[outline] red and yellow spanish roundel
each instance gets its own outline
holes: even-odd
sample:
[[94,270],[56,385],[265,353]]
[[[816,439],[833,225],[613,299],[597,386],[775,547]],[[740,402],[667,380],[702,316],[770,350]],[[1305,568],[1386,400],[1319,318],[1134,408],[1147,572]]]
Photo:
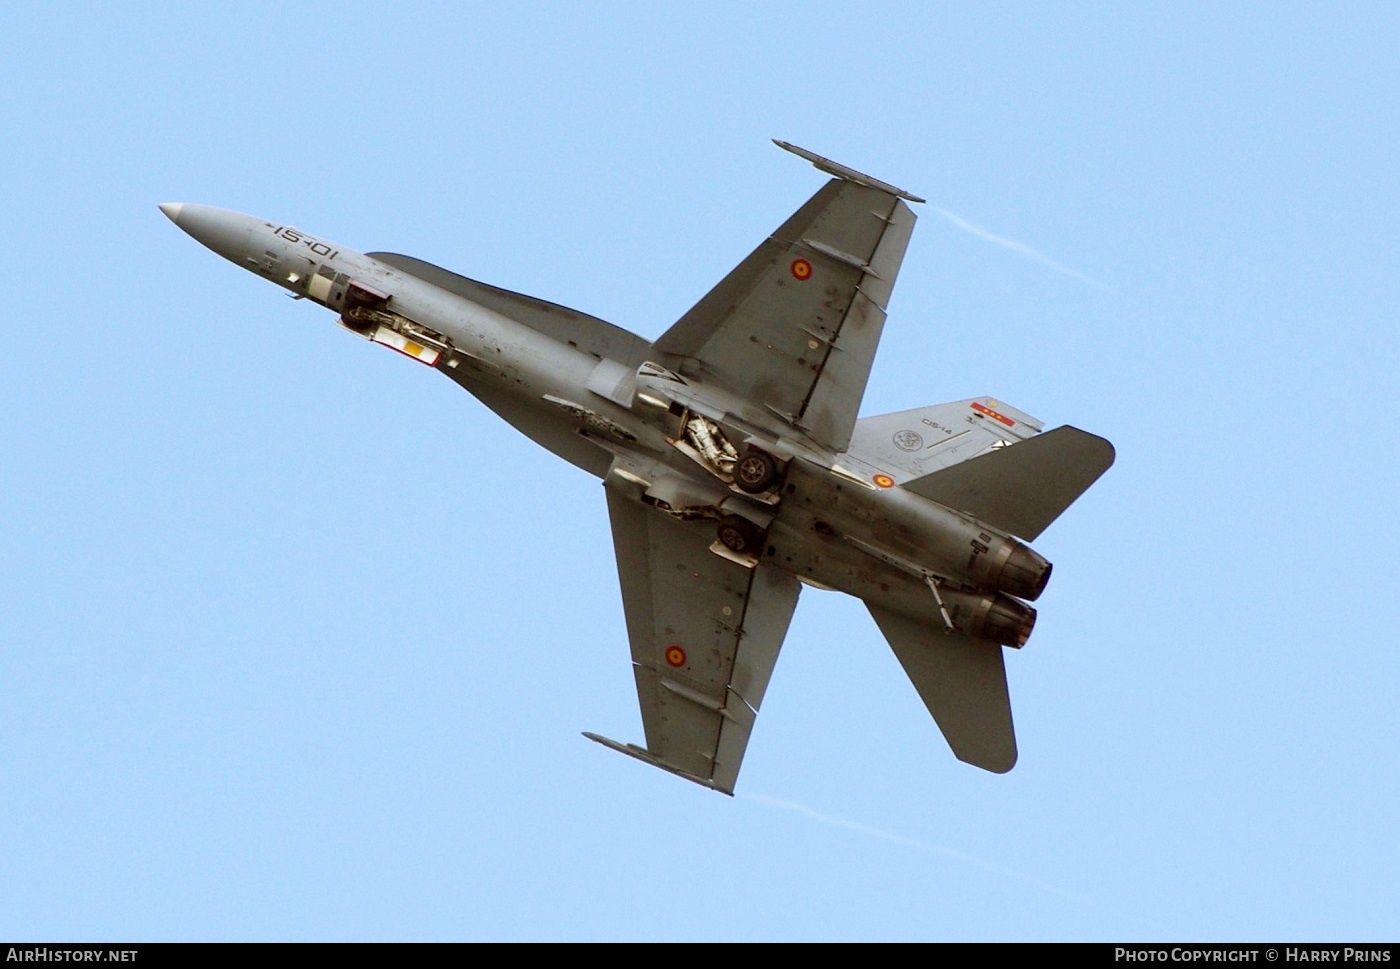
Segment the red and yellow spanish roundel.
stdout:
[[672,645],[666,649],[664,656],[667,663],[673,667],[679,667],[684,665],[686,661],[686,653],[684,649],[677,645]]
[[895,484],[894,479],[889,475],[881,473],[873,476],[873,480],[875,484],[882,488],[890,488]]
[[803,258],[798,258],[792,262],[790,269],[793,276],[800,281],[806,281],[812,275],[812,267],[809,261]]

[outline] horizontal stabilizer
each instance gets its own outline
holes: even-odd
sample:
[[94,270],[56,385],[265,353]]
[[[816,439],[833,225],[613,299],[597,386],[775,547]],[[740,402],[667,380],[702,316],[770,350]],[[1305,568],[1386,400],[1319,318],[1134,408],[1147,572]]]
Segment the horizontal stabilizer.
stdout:
[[958,759],[995,773],[1005,773],[1015,765],[1017,754],[1002,647],[931,625],[867,602],[867,607]]
[[1004,448],[1000,448],[905,483],[902,487],[955,510],[967,512],[980,520],[1027,540],[1034,540],[1114,463],[1114,449],[1107,440],[1070,426],[1064,426]]

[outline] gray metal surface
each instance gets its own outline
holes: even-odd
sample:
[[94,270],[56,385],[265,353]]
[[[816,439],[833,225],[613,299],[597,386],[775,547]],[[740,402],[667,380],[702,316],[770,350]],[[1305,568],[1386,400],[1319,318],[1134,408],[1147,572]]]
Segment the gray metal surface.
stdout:
[[920,622],[884,607],[866,602],[870,612],[958,759],[999,774],[1010,770],[1018,759],[1002,650],[985,645],[957,632],[945,633],[932,623]]
[[964,462],[906,483],[904,487],[916,494],[971,515],[1013,535],[1033,541],[1113,464],[1114,447],[1105,439],[1066,425],[1004,449],[990,451]]
[[1005,446],[1038,434],[1043,426],[1040,421],[996,399],[981,397],[864,418],[857,421],[850,445],[850,452],[873,466],[884,469],[900,483],[967,460],[993,448]]
[[747,742],[798,598],[800,584],[791,575],[768,566],[750,568],[712,553],[713,529],[670,517],[610,486],[607,496],[632,657],[648,752],[675,772],[693,776],[731,794]]
[[[1113,462],[1111,444],[1071,427],[1040,434],[1040,422],[990,397],[856,420],[913,223],[908,192],[781,141],[780,145],[835,176],[654,344],[584,313],[475,281],[405,255],[358,252],[290,227],[206,206],[165,202],[161,212],[197,240],[241,267],[334,311],[344,329],[444,373],[537,443],[604,480],[646,747],[586,734],[591,740],[715,790],[731,793],[803,582],[863,599],[958,758],[992,771],[1006,771],[1016,757],[1002,648],[1025,645],[1036,614],[1023,600],[1039,596],[1051,565],[1016,538],[1033,539]],[[736,467],[758,467],[759,474],[736,477]]]
[[681,373],[695,373],[759,402],[833,452],[845,451],[883,326],[885,307],[912,230],[914,215],[903,203],[880,190],[837,179],[828,183],[655,342],[655,349],[677,359]]

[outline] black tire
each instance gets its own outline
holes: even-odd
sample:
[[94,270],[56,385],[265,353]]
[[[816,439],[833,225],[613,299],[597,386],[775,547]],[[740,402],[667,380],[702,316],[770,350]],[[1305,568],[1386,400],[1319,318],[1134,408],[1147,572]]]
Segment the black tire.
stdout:
[[762,530],[745,518],[735,515],[729,515],[720,519],[718,525],[718,536],[720,543],[735,553],[744,554],[756,554],[761,548],[763,540]]
[[769,490],[777,478],[777,465],[773,458],[765,452],[757,449],[747,449],[734,466],[734,474],[735,482],[742,491],[752,494],[759,494]]

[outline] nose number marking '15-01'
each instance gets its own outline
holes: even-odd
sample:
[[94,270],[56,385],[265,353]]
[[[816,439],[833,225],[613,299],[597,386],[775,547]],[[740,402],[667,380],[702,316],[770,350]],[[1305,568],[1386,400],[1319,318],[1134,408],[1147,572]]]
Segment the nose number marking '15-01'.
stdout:
[[310,251],[324,258],[333,258],[339,255],[339,250],[333,250],[331,246],[305,234],[291,227],[278,227],[273,230],[273,234],[295,244],[305,245]]

